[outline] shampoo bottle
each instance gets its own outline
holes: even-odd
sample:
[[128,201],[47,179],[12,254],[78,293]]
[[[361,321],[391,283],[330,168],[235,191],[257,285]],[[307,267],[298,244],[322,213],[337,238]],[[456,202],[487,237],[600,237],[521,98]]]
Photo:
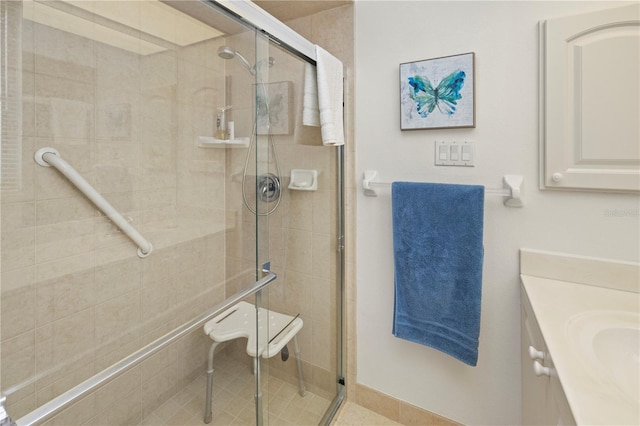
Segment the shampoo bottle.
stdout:
[[219,108],[216,118],[216,129],[215,138],[222,140],[226,139],[226,131],[225,114],[226,108]]

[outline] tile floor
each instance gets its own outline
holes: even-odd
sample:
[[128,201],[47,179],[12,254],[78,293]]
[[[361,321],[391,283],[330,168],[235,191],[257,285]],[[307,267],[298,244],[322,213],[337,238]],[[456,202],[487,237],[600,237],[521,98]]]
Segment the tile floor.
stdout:
[[[255,426],[254,385],[254,377],[249,368],[249,363],[223,355],[216,357],[214,377],[213,408],[213,417],[212,426],[240,425]],[[263,385],[267,388],[265,396],[268,400],[263,403],[268,416],[264,420],[264,425],[275,426],[317,426],[331,401],[307,391],[304,397],[299,396],[297,387],[277,378],[268,378]],[[179,392],[172,398],[149,415],[141,422],[139,426],[158,426],[162,425],[181,426],[200,426],[204,424],[203,417],[206,382],[203,374]],[[333,422],[331,426],[400,426],[400,424],[351,402],[345,402]]]
[[[222,355],[217,355],[215,363],[213,401],[213,417],[212,426],[233,425],[255,425],[254,386],[254,378],[249,367],[249,363]],[[272,376],[263,382],[265,387],[263,404],[265,413],[264,425],[318,426],[331,401],[307,391],[304,397],[299,396],[297,387]],[[203,425],[203,416],[206,384],[205,375],[202,375],[176,394],[173,398],[158,408],[144,419],[139,425],[152,426],[167,425],[184,426]]]

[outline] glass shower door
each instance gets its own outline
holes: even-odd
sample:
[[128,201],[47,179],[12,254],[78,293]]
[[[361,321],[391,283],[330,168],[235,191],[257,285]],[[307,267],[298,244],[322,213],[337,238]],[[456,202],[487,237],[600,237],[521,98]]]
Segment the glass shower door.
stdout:
[[[252,92],[251,117],[253,133],[248,150],[230,150],[230,184],[242,170],[241,201],[229,190],[229,206],[241,218],[244,253],[253,255],[255,276],[259,279],[263,268],[269,268],[278,274],[278,281],[250,301],[255,304],[260,321],[256,326],[255,352],[262,354],[257,361],[254,392],[261,397],[253,401],[255,421],[259,424],[320,424],[332,403],[342,391],[342,337],[341,333],[342,293],[340,230],[341,150],[322,146],[319,127],[305,126],[302,121],[305,72],[314,71],[303,59],[282,48],[259,31],[254,35],[226,37],[225,43],[247,57],[248,61],[235,60],[227,66],[235,127],[246,127],[245,109],[236,94]],[[245,349],[242,342],[232,356],[243,356]],[[244,414],[242,418],[249,421],[250,415]]]
[[[316,69],[304,60],[265,37],[258,35],[256,63],[263,65],[256,81],[257,148],[267,160],[256,164],[261,173],[271,173],[277,181],[277,196],[268,204],[258,196],[256,200],[261,209],[257,218],[257,247],[259,262],[269,261],[271,269],[278,274],[278,282],[263,292],[257,304],[271,320],[271,327],[263,326],[261,340],[266,349],[260,363],[263,419],[265,424],[320,424],[328,419],[324,416],[343,390],[342,353],[342,282],[341,211],[340,207],[342,160],[341,148],[323,146],[319,127],[306,126],[302,121],[306,78]],[[258,193],[264,189],[263,181],[259,178],[257,183]]]

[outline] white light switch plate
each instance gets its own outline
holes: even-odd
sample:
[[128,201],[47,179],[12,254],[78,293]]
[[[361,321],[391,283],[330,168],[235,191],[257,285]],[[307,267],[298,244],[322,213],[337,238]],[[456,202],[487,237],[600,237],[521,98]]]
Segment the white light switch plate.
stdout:
[[474,141],[435,141],[434,157],[436,166],[454,166],[473,167],[475,159],[475,145]]

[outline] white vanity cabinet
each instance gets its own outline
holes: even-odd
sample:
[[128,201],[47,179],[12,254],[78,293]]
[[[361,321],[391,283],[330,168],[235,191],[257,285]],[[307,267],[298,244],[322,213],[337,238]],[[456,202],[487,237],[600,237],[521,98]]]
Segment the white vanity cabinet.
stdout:
[[525,289],[521,287],[521,344],[522,424],[539,426],[546,425],[576,425],[556,373],[551,356],[548,350],[532,309],[528,300]]
[[640,425],[640,386],[638,370],[638,338],[640,334],[640,298],[639,263],[588,257],[526,249],[520,249],[522,332],[521,336],[522,423],[526,425]]

